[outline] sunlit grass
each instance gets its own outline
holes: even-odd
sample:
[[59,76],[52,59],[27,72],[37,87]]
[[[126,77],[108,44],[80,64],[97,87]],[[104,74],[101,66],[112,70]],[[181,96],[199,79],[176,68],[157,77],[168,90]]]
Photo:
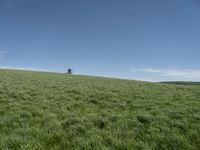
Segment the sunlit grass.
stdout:
[[61,74],[22,71],[4,70],[0,70],[0,149],[4,150],[9,149],[22,149],[26,150],[33,149],[50,150],[77,149],[93,150],[112,149],[120,150],[145,149],[179,149],[177,150],[199,149],[200,145],[200,86],[180,85],[170,85],[158,83],[153,83],[113,79]]

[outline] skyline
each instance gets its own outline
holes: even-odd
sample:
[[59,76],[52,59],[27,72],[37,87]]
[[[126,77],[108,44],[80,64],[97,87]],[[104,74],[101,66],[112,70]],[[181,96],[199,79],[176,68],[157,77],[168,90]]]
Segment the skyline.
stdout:
[[28,0],[10,1],[0,0],[0,68],[4,68],[60,72],[66,72],[67,68],[71,68],[78,74],[102,76],[129,79],[151,81],[200,81],[200,65],[199,61],[200,51],[200,3],[196,0],[171,0],[167,1],[153,0],[151,2],[147,0],[125,1],[114,0],[108,1],[104,0],[100,1],[96,1],[88,0],[84,1],[78,0],[74,1],[54,0],[43,1],[35,0]]

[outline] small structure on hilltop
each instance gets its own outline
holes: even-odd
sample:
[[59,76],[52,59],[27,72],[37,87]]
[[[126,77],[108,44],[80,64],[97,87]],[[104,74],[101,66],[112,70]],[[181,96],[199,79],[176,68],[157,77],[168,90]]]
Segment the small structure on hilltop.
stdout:
[[71,74],[72,74],[72,69],[70,68],[68,68],[68,72],[66,73]]

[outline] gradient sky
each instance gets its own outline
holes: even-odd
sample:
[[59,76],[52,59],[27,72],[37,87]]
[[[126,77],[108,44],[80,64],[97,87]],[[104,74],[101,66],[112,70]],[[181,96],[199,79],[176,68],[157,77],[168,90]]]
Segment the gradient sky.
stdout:
[[76,73],[103,76],[152,81],[177,80],[200,81],[200,0],[0,0],[0,68],[13,68],[65,72],[68,67],[72,68]]

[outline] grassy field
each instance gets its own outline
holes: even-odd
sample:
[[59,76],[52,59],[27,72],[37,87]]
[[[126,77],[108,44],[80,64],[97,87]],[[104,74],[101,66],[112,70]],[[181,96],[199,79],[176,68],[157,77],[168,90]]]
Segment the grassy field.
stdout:
[[0,70],[0,150],[7,150],[72,150],[143,150],[147,149],[162,150],[168,149],[181,150],[196,150],[200,148],[200,86],[184,85],[171,85],[160,83],[153,83],[114,79],[51,73],[5,70]]
[[200,85],[200,82],[191,82],[177,81],[171,81],[169,82],[162,82],[160,83],[170,84],[183,85]]

